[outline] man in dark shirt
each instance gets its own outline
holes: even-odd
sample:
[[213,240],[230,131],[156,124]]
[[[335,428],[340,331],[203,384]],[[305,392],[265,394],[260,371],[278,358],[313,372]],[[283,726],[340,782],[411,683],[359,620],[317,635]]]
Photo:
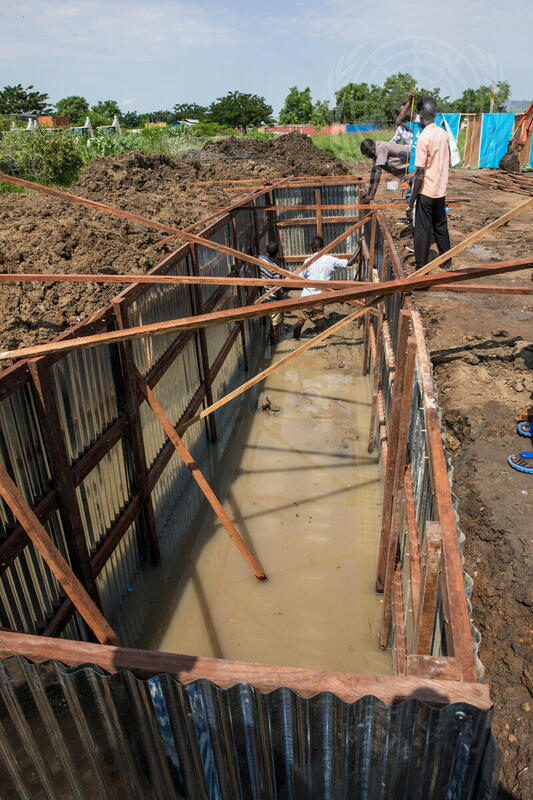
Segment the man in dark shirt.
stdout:
[[397,178],[404,179],[406,172],[406,167],[410,151],[410,146],[396,144],[395,142],[375,141],[365,138],[361,143],[360,148],[363,155],[368,158],[372,159],[372,166],[368,190],[360,196],[360,202],[364,204],[372,202],[380,182],[382,169]]
[[[279,243],[271,240],[267,245],[267,252],[268,256],[260,256],[260,259],[264,262],[264,266],[260,266],[260,277],[267,280],[273,278],[275,279],[284,277],[277,272],[278,265],[275,260],[278,256],[279,250]],[[274,313],[271,318],[272,323],[271,338],[272,344],[276,344],[279,339],[279,332],[283,322],[283,313]],[[282,287],[278,287],[267,300],[266,302],[278,301],[286,298],[286,292]],[[265,291],[268,292],[275,287],[266,287]]]

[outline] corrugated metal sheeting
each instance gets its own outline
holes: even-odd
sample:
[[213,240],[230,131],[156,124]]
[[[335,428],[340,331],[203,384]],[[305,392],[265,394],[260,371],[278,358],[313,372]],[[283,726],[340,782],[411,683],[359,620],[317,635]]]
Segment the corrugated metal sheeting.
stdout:
[[466,704],[453,704],[437,709],[412,699],[391,707],[371,696],[347,704],[329,692],[305,699],[285,687],[266,695],[243,683],[225,691],[202,679],[183,686],[165,674],[142,682],[126,671],[109,677],[94,668],[67,669],[55,661],[37,666],[14,656],[0,662],[0,756],[3,800],[95,800],[131,798],[163,800],[483,800],[493,797],[497,762],[496,749],[490,730],[491,713]]
[[[317,232],[316,226],[311,224],[282,227],[278,229],[283,255],[290,260],[285,264],[288,268],[301,266],[301,261],[291,262],[289,256],[311,254],[311,243]],[[316,216],[315,212],[308,210],[298,210],[299,205],[315,205],[315,189],[311,187],[300,188],[286,188],[274,190],[274,201],[277,206],[294,205],[295,209],[276,211],[278,220],[294,220]],[[320,202],[327,205],[345,205],[356,204],[358,200],[359,186],[353,185],[341,185],[321,186]],[[327,216],[353,216],[356,222],[356,209],[338,210],[323,210],[323,220],[322,235],[326,245],[344,232],[351,224],[346,222],[328,223]],[[333,249],[332,253],[354,252],[357,246],[359,233],[356,231]],[[340,280],[348,280],[354,278],[354,267],[348,269],[337,271],[335,277]]]
[[[52,488],[49,466],[36,409],[30,387],[26,385],[0,402],[0,458],[25,497],[33,504]],[[59,585],[33,544],[29,543],[18,557],[0,576],[0,625],[9,629],[31,632],[44,627],[54,608],[58,605],[61,594]],[[44,527],[65,558],[69,560],[63,529],[59,514],[53,513]],[[5,503],[0,501],[0,542],[4,541],[17,522]]]
[[[119,349],[114,345],[67,353],[51,365],[51,379],[68,459],[73,465],[117,419],[125,407]],[[54,489],[31,385],[27,383],[0,402],[0,457],[23,494],[32,505]],[[93,555],[131,499],[135,490],[130,439],[128,431],[84,478],[76,490],[88,551]],[[31,542],[0,576],[0,625],[31,634],[42,630],[55,613],[63,593]],[[170,459],[153,491],[153,504],[162,554],[178,546],[198,513],[202,497],[177,453]],[[126,593],[130,592],[147,551],[142,516],[131,525],[97,578],[104,614],[115,620],[125,642],[133,644],[137,624],[123,626],[116,618]],[[199,356],[198,333],[194,333],[157,383],[153,390],[174,425],[179,421],[204,379]],[[156,285],[148,287],[127,307],[127,324],[140,325],[197,314],[194,287]],[[146,376],[181,335],[170,334],[134,340],[132,349],[139,372]],[[242,341],[237,337],[212,387],[215,400],[243,379]],[[163,429],[145,402],[140,412],[148,470],[154,463],[167,441]],[[206,459],[208,441],[205,425],[196,425],[185,433],[185,442],[209,478],[211,460]],[[196,249],[200,274],[226,275],[231,265],[228,256],[200,246]],[[253,212],[244,210],[236,214],[236,233],[240,248],[253,248]],[[210,363],[218,356],[233,326],[227,325],[209,329],[206,334]],[[67,560],[69,556],[59,513],[54,511],[44,526]],[[17,524],[7,506],[0,500],[0,544]],[[256,350],[264,345],[257,336],[262,321],[253,321],[247,325],[250,361],[257,358]],[[67,638],[86,639],[86,628],[76,613],[61,634]],[[187,253],[173,263],[167,274],[193,274],[191,256]],[[232,245],[233,227],[226,223],[212,234],[213,240]],[[235,420],[225,408],[220,419],[222,436],[229,437]],[[217,288],[209,285],[199,290],[204,302]],[[235,305],[236,291],[230,294],[226,306]],[[179,497],[180,512],[169,525]]]
[[[420,549],[424,539],[426,522],[434,519],[433,500],[425,425],[423,393],[416,364],[413,386],[408,443],[408,460],[410,464],[413,484],[417,528],[420,539]],[[408,648],[412,641],[412,619],[411,610],[407,601],[411,594],[408,589],[409,573],[409,562],[406,535],[406,525],[402,524],[402,533],[400,539],[400,558],[402,566],[403,594],[405,601],[405,624]],[[392,348],[396,351],[399,313],[401,306],[401,299],[399,295],[393,295],[385,298],[384,305],[390,333]],[[444,628],[442,597],[439,596],[433,638],[432,655],[447,655]],[[381,383],[386,417],[390,420],[391,408],[390,374],[382,351],[380,355]],[[377,224],[375,243],[375,269],[381,274],[383,263],[383,233]],[[481,639],[480,635],[471,618],[471,630],[479,678],[483,676],[484,668],[478,657]],[[473,583],[471,577],[463,570],[465,588],[470,614],[472,613],[471,600]],[[462,553],[465,536],[459,528],[459,518],[457,512],[457,498],[452,494],[456,516],[459,547]],[[384,280],[392,280],[396,277],[389,257],[383,269]],[[370,247],[371,223],[366,223],[364,234]],[[453,472],[449,455],[446,453],[450,483]],[[364,280],[372,280],[366,263]],[[376,333],[377,325],[376,316],[370,320]],[[437,398],[437,387],[434,381],[433,387]],[[442,414],[439,407],[439,419]]]

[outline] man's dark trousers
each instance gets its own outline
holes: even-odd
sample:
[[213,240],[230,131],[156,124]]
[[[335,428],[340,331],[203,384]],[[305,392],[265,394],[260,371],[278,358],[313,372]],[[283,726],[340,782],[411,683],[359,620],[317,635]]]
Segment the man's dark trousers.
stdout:
[[428,261],[432,231],[433,231],[439,254],[445,252],[450,249],[450,242],[445,209],[446,201],[445,197],[434,198],[421,194],[417,197],[414,237],[414,245],[416,265],[417,269],[425,265]]

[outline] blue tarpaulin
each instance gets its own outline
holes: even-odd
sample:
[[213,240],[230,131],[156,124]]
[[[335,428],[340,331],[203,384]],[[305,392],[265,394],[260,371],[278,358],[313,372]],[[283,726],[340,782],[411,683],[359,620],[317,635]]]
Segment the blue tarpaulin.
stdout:
[[376,123],[367,123],[363,124],[346,124],[346,132],[357,132],[374,130],[378,130],[381,126]]
[[[421,124],[418,122],[404,122],[405,127],[413,132],[413,141],[411,147],[409,163],[408,172],[414,171],[415,167],[415,161],[416,145],[420,134],[422,130]],[[435,123],[440,126],[443,120],[443,114],[437,114],[435,118]]]
[[458,113],[444,113],[443,116],[448,124],[453,135],[457,141],[459,131],[460,117],[461,115]]
[[512,113],[484,113],[482,116],[482,123],[479,160],[479,168],[497,168],[501,157],[506,153],[509,139],[511,138],[515,115]]

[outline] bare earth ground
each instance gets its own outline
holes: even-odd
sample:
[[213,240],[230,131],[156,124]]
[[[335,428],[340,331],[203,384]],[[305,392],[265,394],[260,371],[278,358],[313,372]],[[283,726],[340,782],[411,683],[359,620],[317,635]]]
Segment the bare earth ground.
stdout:
[[[142,214],[165,223],[183,227],[209,214],[210,209],[235,203],[239,195],[217,186],[196,186],[196,181],[250,178],[272,179],[278,176],[343,174],[347,168],[331,154],[318,150],[307,137],[296,134],[267,142],[231,138],[206,144],[202,149],[189,151],[178,158],[130,151],[91,162],[70,192]],[[181,243],[173,242],[161,248],[154,245],[166,235],[130,222],[101,214],[44,195],[11,193],[0,195],[0,270],[4,272],[89,272],[146,273]],[[5,284],[0,287],[0,306],[4,312],[0,319],[0,349],[11,349],[48,338],[104,306],[120,291],[121,286],[80,284]]]
[[[514,418],[519,409],[533,404],[533,297],[429,294],[418,295],[439,388],[439,397],[455,470],[454,489],[459,498],[460,524],[466,536],[465,554],[467,569],[474,578],[474,618],[482,636],[481,657],[496,706],[494,732],[502,753],[500,797],[530,800],[533,796],[533,760],[530,754],[533,737],[532,592],[533,476],[521,475],[507,466],[507,455],[532,446],[517,434]],[[208,207],[232,203],[236,196],[217,187],[193,186],[196,180],[263,176],[344,173],[347,168],[328,154],[318,151],[308,138],[295,135],[267,143],[227,140],[172,160],[164,156],[126,153],[92,163],[72,191],[184,227],[208,212]],[[163,236],[137,226],[37,195],[12,194],[0,196],[0,271],[80,271],[147,272],[171,250],[153,246]],[[106,304],[118,291],[117,287],[74,286],[1,286],[0,348],[29,344],[56,333]],[[453,172],[449,196],[463,196],[471,201],[451,210],[449,218],[453,244],[520,202],[524,196],[486,189],[469,181],[466,169]],[[529,211],[460,255],[454,263],[456,267],[530,255],[533,248],[533,213]],[[531,272],[491,279],[491,283],[531,285]],[[414,260],[405,249],[394,216],[388,216],[407,264]],[[389,200],[395,195],[380,187],[377,200]],[[349,171],[365,171],[360,164]]]
[[[515,417],[520,409],[533,405],[533,296],[417,293],[417,301],[423,317],[446,429],[446,442],[454,464],[454,490],[459,500],[460,525],[466,536],[465,553],[467,570],[474,579],[473,614],[482,637],[480,654],[496,708],[493,729],[502,754],[499,798],[533,799],[533,664],[532,660],[533,608],[533,475],[520,474],[507,465],[507,455],[533,448],[531,441],[517,435]],[[488,189],[469,181],[467,169],[453,172],[448,197],[466,197],[470,201],[452,209],[448,218],[452,245],[526,199],[521,195]],[[515,218],[462,253],[453,261],[456,268],[533,255],[533,210]],[[532,286],[533,270],[479,281],[492,284]],[[414,257],[406,250],[397,225],[392,224],[402,257],[414,269]],[[380,188],[381,199],[390,199],[392,193]]]

